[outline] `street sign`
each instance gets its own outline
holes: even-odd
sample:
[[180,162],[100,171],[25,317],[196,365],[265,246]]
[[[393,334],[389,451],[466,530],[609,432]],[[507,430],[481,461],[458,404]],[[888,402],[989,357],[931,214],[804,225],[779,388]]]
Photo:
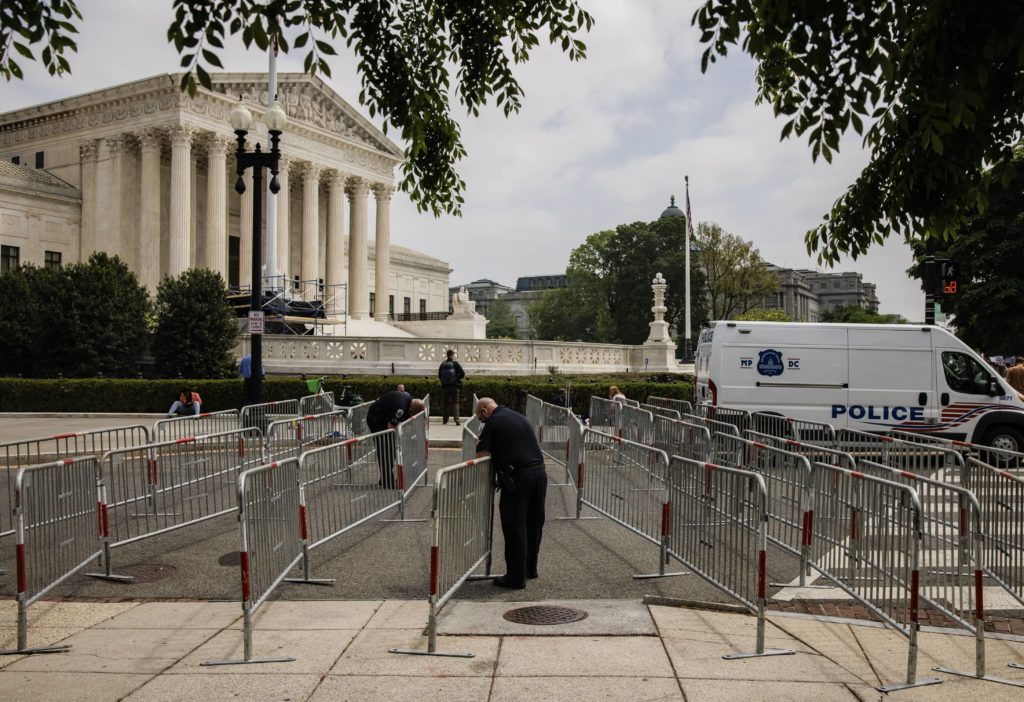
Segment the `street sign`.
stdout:
[[264,311],[249,311],[248,323],[249,321],[248,330],[250,334],[264,334]]

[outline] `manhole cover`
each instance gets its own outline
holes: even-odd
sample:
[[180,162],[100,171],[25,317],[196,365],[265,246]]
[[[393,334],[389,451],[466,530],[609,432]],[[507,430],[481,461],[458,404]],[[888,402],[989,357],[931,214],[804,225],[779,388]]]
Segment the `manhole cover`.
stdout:
[[584,619],[588,616],[587,612],[566,607],[544,605],[513,609],[504,613],[503,618],[513,623],[532,625],[551,625],[566,624]]
[[240,565],[240,553],[236,549],[235,551],[231,551],[219,557],[218,562],[219,566],[236,566]]
[[163,564],[140,564],[121,567],[115,567],[116,573],[132,576],[135,583],[153,583],[170,577],[177,571],[174,566]]

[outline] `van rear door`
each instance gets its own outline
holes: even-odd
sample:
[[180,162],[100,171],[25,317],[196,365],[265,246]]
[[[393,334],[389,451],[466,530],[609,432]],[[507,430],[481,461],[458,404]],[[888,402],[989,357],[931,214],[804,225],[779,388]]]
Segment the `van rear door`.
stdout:
[[938,410],[932,361],[931,334],[918,328],[885,326],[849,328],[849,357],[850,369],[849,402],[846,411],[849,428],[878,433],[895,429],[917,431],[934,429],[938,415]]

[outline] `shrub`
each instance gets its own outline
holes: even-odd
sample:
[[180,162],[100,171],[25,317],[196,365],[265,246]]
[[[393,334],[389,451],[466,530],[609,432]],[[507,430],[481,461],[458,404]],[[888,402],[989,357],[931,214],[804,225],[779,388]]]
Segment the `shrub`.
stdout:
[[156,303],[157,326],[153,337],[152,350],[158,374],[170,377],[178,375],[207,378],[227,377],[234,372],[233,350],[239,331],[238,323],[226,299],[226,286],[219,273],[205,269],[189,269],[176,278],[165,277],[159,286]]

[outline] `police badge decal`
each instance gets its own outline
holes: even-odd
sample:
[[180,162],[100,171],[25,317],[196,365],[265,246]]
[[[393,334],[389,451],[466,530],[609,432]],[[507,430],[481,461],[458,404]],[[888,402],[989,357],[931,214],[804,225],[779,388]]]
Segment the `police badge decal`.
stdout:
[[767,349],[758,352],[758,361],[756,367],[758,373],[763,376],[772,377],[781,375],[784,369],[781,351],[771,349]]

